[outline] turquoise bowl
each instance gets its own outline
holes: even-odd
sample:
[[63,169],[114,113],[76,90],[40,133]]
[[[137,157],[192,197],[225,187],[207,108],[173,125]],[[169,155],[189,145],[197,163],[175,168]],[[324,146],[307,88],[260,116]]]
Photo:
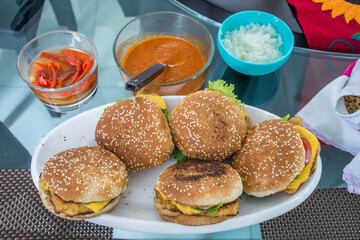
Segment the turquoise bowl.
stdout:
[[[287,61],[291,54],[293,49],[294,43],[294,38],[293,34],[291,30],[287,25],[287,24],[277,17],[268,13],[259,11],[244,11],[232,15],[226,19],[222,24],[218,32],[217,39],[217,43],[220,54],[227,65],[231,67],[234,70],[240,73],[253,76],[258,76],[268,74],[277,70]],[[281,58],[276,61],[268,63],[252,63],[241,60],[228,52],[221,41],[226,32],[235,30],[240,28],[240,26],[245,26],[251,23],[257,23],[261,25],[269,23],[273,26],[277,33],[281,35],[283,43],[280,50],[283,54],[282,58]]]

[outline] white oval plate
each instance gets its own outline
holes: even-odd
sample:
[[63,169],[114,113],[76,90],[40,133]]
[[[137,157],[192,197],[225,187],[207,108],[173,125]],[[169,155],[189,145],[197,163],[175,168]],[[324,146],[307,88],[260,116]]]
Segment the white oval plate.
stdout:
[[[120,229],[134,231],[151,233],[178,234],[211,233],[235,229],[252,225],[274,218],[289,211],[297,206],[307,199],[316,187],[320,179],[322,167],[320,156],[319,156],[315,173],[303,184],[295,194],[291,195],[284,193],[280,193],[264,198],[257,198],[248,196],[244,196],[240,201],[239,214],[236,216],[224,222],[212,225],[202,226],[185,226],[164,221],[155,209],[153,205],[153,198],[155,194],[153,189],[157,181],[159,174],[167,167],[175,163],[175,161],[172,157],[163,165],[139,171],[134,173],[130,172],[129,177],[128,185],[119,204],[109,213],[87,220],[89,221],[98,224]],[[33,155],[31,166],[31,172],[33,180],[37,188],[40,174],[46,161],[55,154],[67,149],[88,145],[96,145],[95,138],[95,128],[97,123],[105,108],[112,104],[107,104],[82,113],[64,122],[50,131],[39,143]],[[269,119],[280,118],[273,114],[257,108],[245,105],[245,110],[249,115],[253,124]],[[165,99],[170,113],[181,98],[183,96],[166,96]]]

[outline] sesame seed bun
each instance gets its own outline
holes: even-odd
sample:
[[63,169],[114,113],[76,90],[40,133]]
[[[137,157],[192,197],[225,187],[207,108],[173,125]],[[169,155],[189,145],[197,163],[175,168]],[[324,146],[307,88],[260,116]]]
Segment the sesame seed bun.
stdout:
[[221,162],[198,160],[189,160],[177,163],[167,168],[159,176],[157,185],[160,191],[165,195],[178,203],[193,207],[204,208],[209,208],[217,205],[221,202],[223,204],[235,201],[242,193],[242,182],[238,173],[230,166]]
[[244,113],[232,99],[216,91],[204,90],[189,95],[181,100],[176,106],[171,115],[170,122],[170,126],[172,131],[175,144],[179,149],[183,153],[189,158],[207,160],[216,160],[221,161],[227,158],[240,149],[247,130],[247,123]]
[[234,155],[232,162],[233,166],[239,173],[243,181],[244,193],[258,197],[262,197],[270,195],[286,189],[289,184],[294,180],[296,176],[300,174],[305,165],[305,152],[299,132],[294,125],[289,122],[279,119],[274,119],[261,122],[253,126],[249,131],[244,141],[242,149]]
[[134,171],[163,164],[169,157],[174,147],[169,127],[166,119],[163,113],[156,103],[147,98],[141,97],[134,97],[116,103],[104,112],[97,124],[95,132],[95,138],[98,144],[117,155],[125,164],[128,170]]
[[51,199],[51,194],[40,187],[40,196],[46,208],[58,216],[70,219],[79,220],[99,215],[109,211],[118,203],[122,194],[126,187],[127,177],[127,173],[125,165],[112,153],[98,146],[86,146],[84,147],[74,148],[58,153],[52,157],[46,162],[40,177],[40,186],[42,182],[58,196],[63,201],[67,202],[84,203],[84,204],[111,200],[102,210],[96,213],[87,214],[69,217],[62,213],[56,213]]

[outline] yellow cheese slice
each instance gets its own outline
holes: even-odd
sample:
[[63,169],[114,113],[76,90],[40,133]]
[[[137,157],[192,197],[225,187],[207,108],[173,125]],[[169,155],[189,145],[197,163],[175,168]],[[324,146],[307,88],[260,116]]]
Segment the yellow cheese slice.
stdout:
[[[90,209],[95,213],[99,212],[102,209],[112,200],[105,200],[107,201],[95,202],[85,204],[81,203],[76,203],[81,205],[85,206]],[[41,181],[39,184],[39,187],[43,189],[44,191],[48,191],[49,189],[49,187],[43,182],[45,181]]]
[[157,185],[156,184],[155,188],[160,194],[164,200],[170,200],[181,212],[187,215],[192,215],[198,213],[202,212],[200,211],[195,209],[189,206],[188,206],[178,203],[175,201],[169,198],[162,193],[159,189]]
[[311,149],[311,158],[302,171],[292,183],[284,191],[290,194],[291,194],[295,193],[299,186],[309,178],[312,166],[314,162],[315,158],[315,154],[317,153],[317,149],[319,144],[318,140],[311,132],[304,128],[298,125],[295,125],[300,134],[301,138],[303,138],[309,142]]
[[99,212],[102,209],[112,200],[108,200],[106,201],[98,202],[94,202],[86,204],[81,204],[84,206],[85,206],[90,209],[95,213]]
[[165,109],[167,108],[165,100],[159,95],[153,94],[146,94],[140,93],[135,96],[137,97],[145,97],[150,99],[154,101],[161,109]]
[[39,187],[43,189],[44,191],[48,191],[49,190],[48,186],[43,182],[45,181],[41,181],[39,184]]

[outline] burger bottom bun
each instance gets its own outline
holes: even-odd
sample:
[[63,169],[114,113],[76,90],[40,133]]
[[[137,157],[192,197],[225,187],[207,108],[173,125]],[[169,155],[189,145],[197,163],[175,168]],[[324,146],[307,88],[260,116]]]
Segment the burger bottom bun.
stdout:
[[179,224],[191,226],[196,226],[209,225],[219,223],[229,219],[233,217],[233,216],[213,216],[186,215],[180,212],[167,210],[161,207],[161,203],[159,203],[154,197],[154,203],[155,207],[160,214],[163,219],[167,221],[172,222]]
[[102,209],[96,213],[85,214],[81,215],[73,216],[68,216],[63,213],[57,213],[50,199],[50,198],[49,194],[44,191],[44,190],[40,188],[39,194],[44,205],[49,211],[59,217],[70,220],[82,220],[92,218],[103,214],[111,211],[119,202],[121,198],[121,195],[113,199]]
[[245,189],[244,187],[244,192],[248,195],[254,196],[257,197],[264,197],[269,196],[278,192],[280,192],[286,189],[286,187],[280,187],[282,188],[277,188],[273,190],[265,191],[253,191],[249,189]]

